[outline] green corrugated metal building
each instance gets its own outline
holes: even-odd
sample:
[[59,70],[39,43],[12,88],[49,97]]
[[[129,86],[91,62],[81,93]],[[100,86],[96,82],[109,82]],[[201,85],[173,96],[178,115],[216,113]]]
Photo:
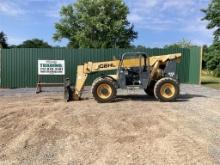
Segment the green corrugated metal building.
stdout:
[[[200,84],[201,57],[201,48],[197,47],[193,47],[189,49],[140,49],[136,50],[132,49],[117,49],[113,48],[109,49],[77,49],[55,48],[40,49],[36,48],[30,48],[32,49],[24,48],[4,49],[0,49],[0,88],[14,88],[35,87],[38,80],[37,69],[37,60],[65,60],[65,67],[66,72],[65,76],[42,76],[42,82],[54,82],[58,83],[63,82],[65,77],[70,77],[72,82],[75,82],[76,73],[76,69],[77,65],[82,64],[88,61],[94,61],[92,62],[111,60],[115,57],[119,59],[121,54],[124,52],[130,52],[139,51],[146,52],[149,56],[162,55],[174,53],[182,53],[181,63],[177,65],[177,70],[181,84],[182,83]],[[94,79],[102,73],[95,73],[90,75],[86,83],[88,85],[90,85]]]

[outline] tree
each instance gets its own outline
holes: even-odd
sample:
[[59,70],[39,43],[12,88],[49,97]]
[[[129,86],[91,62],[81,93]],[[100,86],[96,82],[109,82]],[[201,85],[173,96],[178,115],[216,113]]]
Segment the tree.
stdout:
[[79,48],[108,48],[115,47],[126,48],[130,46],[130,42],[137,38],[137,32],[134,31],[134,26],[130,24],[127,18],[128,12],[129,14],[128,8],[122,0],[79,0],[74,4],[72,4],[62,7],[60,12],[61,18],[59,22],[55,24],[56,31],[53,37],[56,41],[65,38],[69,40],[68,47]]
[[191,41],[184,39],[182,39],[182,40],[176,43],[168,45],[165,45],[164,48],[175,48],[173,49],[178,48],[189,48],[193,46],[193,43],[192,45]]
[[205,13],[205,17],[201,20],[207,20],[208,22],[207,28],[210,29],[214,29],[213,35],[214,37],[213,43],[208,49],[205,53],[204,58],[204,60],[206,64],[206,68],[211,71],[213,71],[213,73],[214,75],[219,77],[220,75],[220,1],[218,0],[212,0],[208,6],[208,8],[206,9],[201,9],[203,10],[201,11]]
[[138,50],[142,49],[146,49],[148,48],[143,45],[130,45],[130,47],[128,48],[135,49],[140,49]]
[[207,67],[207,63],[206,59],[205,59],[207,54],[209,50],[209,47],[207,45],[203,45],[202,49],[203,47],[202,53],[203,51],[202,58],[202,69],[206,69]]
[[138,45],[137,44],[136,49],[146,49],[148,48],[143,45]]
[[16,46],[19,48],[51,48],[51,47],[48,43],[43,41],[44,40],[36,39],[30,39],[32,40],[27,40],[22,43],[23,44]]
[[210,46],[204,53],[203,59],[205,63],[205,68],[209,70],[209,71],[213,71],[214,76],[220,77],[220,50],[216,49],[215,45],[214,44]]
[[0,48],[8,48],[7,39],[7,37],[5,33],[4,32],[0,32]]
[[208,29],[215,29],[213,34],[214,36],[214,42],[215,44],[219,44],[218,47],[220,51],[220,45],[219,47],[220,43],[220,1],[218,0],[212,0],[208,6],[208,8],[206,9],[202,9],[202,13],[203,12],[205,13],[205,17],[201,20],[207,20],[209,22],[207,26]]

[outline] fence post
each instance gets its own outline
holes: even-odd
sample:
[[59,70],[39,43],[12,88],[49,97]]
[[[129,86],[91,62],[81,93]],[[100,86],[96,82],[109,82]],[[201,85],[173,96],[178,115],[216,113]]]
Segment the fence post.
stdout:
[[201,76],[202,72],[202,67],[203,53],[203,46],[201,46],[200,51],[200,73],[199,77],[200,75],[199,79],[199,83],[201,86],[201,78],[202,74]]

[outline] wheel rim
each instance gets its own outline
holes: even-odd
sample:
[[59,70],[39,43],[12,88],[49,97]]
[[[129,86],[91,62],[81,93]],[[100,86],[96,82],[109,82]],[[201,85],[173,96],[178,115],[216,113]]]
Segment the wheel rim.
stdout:
[[110,97],[112,93],[112,89],[111,86],[105,83],[104,84],[100,84],[97,89],[97,93],[98,97],[103,98],[101,99],[106,99]]
[[166,83],[162,85],[160,90],[161,96],[168,99],[168,98],[172,98],[175,94],[175,88],[173,84],[170,83]]

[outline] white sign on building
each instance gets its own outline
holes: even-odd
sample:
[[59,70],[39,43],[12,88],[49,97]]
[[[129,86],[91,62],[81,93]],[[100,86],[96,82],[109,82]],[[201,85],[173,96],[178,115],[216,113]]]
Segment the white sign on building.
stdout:
[[38,60],[38,75],[65,75],[65,61],[63,60]]

